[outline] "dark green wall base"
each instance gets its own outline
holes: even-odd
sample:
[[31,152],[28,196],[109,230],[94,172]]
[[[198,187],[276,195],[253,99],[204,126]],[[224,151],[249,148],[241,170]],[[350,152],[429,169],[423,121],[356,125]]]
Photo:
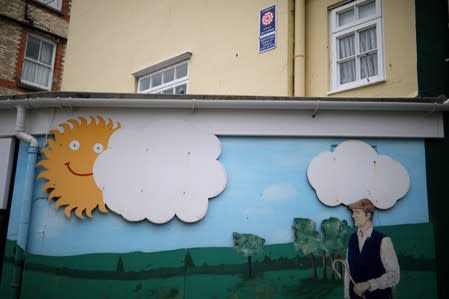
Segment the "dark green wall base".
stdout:
[[447,1],[441,0],[415,0],[416,20],[417,54],[418,95],[424,97],[445,95],[446,99],[449,95],[449,62],[446,62],[449,52],[448,10],[448,5]]
[[[447,211],[449,211],[449,193],[448,174],[449,166],[449,140],[447,136],[443,139],[426,140],[426,157],[429,205],[429,212],[430,220],[434,225],[434,234],[439,237],[435,241],[436,246],[437,272],[437,277],[439,298],[449,298],[449,290],[447,282],[447,277],[449,277],[449,238],[447,232],[449,225],[449,219]],[[449,112],[444,112],[444,129],[446,136],[449,134]]]
[[[93,254],[63,257],[28,255],[26,259],[21,298],[190,298],[341,298],[343,293],[342,281],[332,274],[330,267],[326,268],[327,277],[323,279],[323,266],[317,267],[318,279],[312,279],[311,259],[298,257],[292,243],[269,245],[264,247],[264,254],[253,259],[253,277],[249,277],[246,257],[241,256],[232,248],[198,248],[149,253],[136,252],[121,254]],[[433,237],[433,227],[429,224],[414,224],[378,228],[392,237],[398,254],[401,267],[401,281],[395,290],[396,298],[437,298]],[[0,292],[0,297],[5,299],[9,292],[8,278],[14,266],[11,260],[14,242],[8,241]]]

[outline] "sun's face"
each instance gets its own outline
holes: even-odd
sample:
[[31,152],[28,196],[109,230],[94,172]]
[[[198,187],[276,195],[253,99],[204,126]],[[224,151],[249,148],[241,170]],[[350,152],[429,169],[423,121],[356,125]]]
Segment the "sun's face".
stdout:
[[109,139],[113,132],[120,128],[120,122],[114,129],[113,122],[109,119],[107,123],[102,117],[96,117],[91,116],[89,124],[83,116],[78,119],[71,119],[67,122],[60,125],[63,129],[63,132],[55,129],[50,132],[54,135],[54,139],[48,141],[48,146],[41,151],[46,155],[46,160],[39,161],[37,165],[42,166],[46,169],[37,178],[44,178],[48,180],[43,187],[44,191],[49,191],[48,200],[56,199],[56,208],[65,206],[64,213],[69,218],[74,209],[76,216],[83,219],[83,211],[88,217],[92,218],[92,211],[97,207],[102,212],[108,212],[103,200],[102,192],[97,186],[93,178],[93,167],[96,159],[100,153],[107,149]]

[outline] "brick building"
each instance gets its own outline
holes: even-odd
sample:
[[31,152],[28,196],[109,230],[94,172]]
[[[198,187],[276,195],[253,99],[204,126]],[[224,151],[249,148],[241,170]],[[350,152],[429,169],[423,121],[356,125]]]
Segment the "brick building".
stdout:
[[0,0],[0,95],[14,94],[27,92],[51,90],[59,90],[62,79],[64,58],[67,41],[68,28],[70,17],[71,0]]

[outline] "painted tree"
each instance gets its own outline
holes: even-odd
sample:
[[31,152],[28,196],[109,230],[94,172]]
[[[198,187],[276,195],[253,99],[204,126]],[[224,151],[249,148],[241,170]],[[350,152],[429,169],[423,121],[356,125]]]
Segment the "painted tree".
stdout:
[[[347,220],[343,220],[340,225],[340,247],[337,251],[335,257],[337,258],[341,258],[345,256],[348,247],[348,243],[351,235],[355,231],[354,227],[350,226],[346,221]],[[340,263],[340,268],[339,272],[341,277],[343,272],[341,268],[342,266]]]
[[345,251],[348,245],[349,238],[353,230],[347,223],[346,220],[340,220],[334,217],[330,217],[330,218],[323,220],[321,224],[321,228],[323,232],[322,244],[323,252],[322,260],[323,264],[323,278],[326,279],[327,277],[327,257],[329,257],[331,266],[335,258],[341,258]]
[[247,257],[248,263],[248,269],[249,277],[252,277],[252,257],[262,253],[263,251],[263,247],[265,243],[265,239],[253,234],[244,234],[233,232],[234,248],[241,254]]
[[116,268],[116,272],[124,272],[124,264],[121,256],[119,256],[119,257]]
[[294,244],[296,250],[300,256],[310,256],[312,262],[313,274],[313,278],[317,280],[317,271],[316,256],[321,254],[322,249],[321,242],[321,236],[317,230],[316,232],[316,225],[314,221],[306,218],[294,218],[294,223],[293,227],[295,235],[295,239]]
[[340,220],[334,217],[332,217],[322,221],[321,225],[321,229],[323,233],[322,247],[323,249],[322,257],[323,271],[323,279],[327,279],[327,257],[329,257],[332,263],[334,254],[338,250],[339,246],[339,238]]

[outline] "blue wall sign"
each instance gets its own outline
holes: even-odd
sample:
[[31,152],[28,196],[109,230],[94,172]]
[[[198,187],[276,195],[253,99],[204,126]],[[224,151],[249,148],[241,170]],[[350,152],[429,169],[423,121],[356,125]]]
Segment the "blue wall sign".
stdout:
[[276,34],[274,33],[272,34],[263,36],[259,38],[259,52],[263,52],[267,51],[276,47]]
[[259,23],[260,27],[259,38],[259,52],[261,53],[272,49],[276,47],[276,7],[277,6],[273,5],[269,7],[259,11]]
[[262,36],[270,33],[275,32],[276,18],[276,12],[275,5],[274,5],[260,11],[259,24],[260,22],[260,31],[259,35]]

